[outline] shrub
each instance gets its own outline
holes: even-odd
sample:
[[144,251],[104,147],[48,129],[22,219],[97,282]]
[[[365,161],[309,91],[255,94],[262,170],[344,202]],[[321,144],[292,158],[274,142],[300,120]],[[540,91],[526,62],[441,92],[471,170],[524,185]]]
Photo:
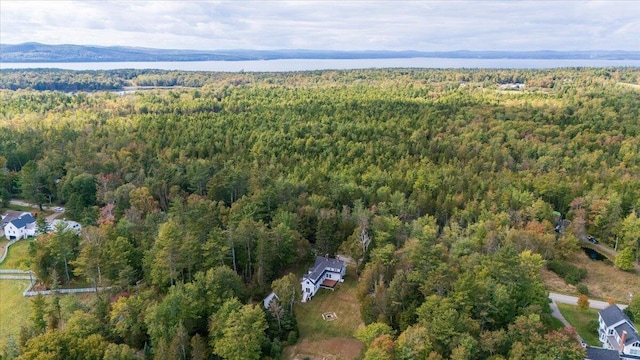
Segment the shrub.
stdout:
[[578,299],[577,303],[578,309],[583,310],[588,310],[590,305],[588,297],[585,295],[581,295]]
[[294,330],[289,332],[287,338],[287,342],[290,346],[291,345],[295,344],[298,340],[298,332]]
[[587,286],[583,284],[578,284],[577,283],[576,288],[579,294],[585,295],[589,295],[589,290]]
[[275,338],[273,342],[271,344],[270,354],[272,358],[277,359],[281,358],[282,349],[282,345],[279,339]]
[[568,283],[574,285],[578,284],[580,281],[586,277],[586,269],[578,267],[574,265],[564,261],[556,260],[552,260],[547,263],[547,268],[555,273],[565,280]]

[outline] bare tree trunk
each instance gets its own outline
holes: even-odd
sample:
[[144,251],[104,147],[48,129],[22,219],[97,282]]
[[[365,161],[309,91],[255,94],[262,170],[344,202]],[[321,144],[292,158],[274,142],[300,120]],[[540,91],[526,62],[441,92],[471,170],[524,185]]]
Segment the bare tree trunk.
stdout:
[[64,256],[65,273],[67,280],[67,282],[70,282],[70,278],[68,268],[68,264],[66,254]]

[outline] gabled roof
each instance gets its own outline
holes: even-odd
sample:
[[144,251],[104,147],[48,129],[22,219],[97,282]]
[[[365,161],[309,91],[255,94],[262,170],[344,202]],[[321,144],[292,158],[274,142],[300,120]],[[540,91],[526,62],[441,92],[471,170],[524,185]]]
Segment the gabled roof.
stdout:
[[625,321],[631,324],[631,321],[618,306],[614,304],[600,311],[599,313],[607,327],[613,326],[615,324],[621,321]]
[[23,211],[9,211],[2,215],[2,224],[5,225],[14,220],[27,213]]
[[315,262],[314,267],[310,269],[308,274],[303,275],[303,279],[308,279],[315,283],[320,279],[327,268],[332,268],[341,270],[345,266],[345,262],[341,260],[317,256]]
[[22,228],[27,226],[25,225],[31,224],[36,222],[32,215],[27,213],[28,214],[24,214],[19,218],[11,221],[11,223],[17,228]]
[[619,360],[620,358],[618,351],[601,348],[593,347],[587,347],[586,349],[587,355],[585,359],[590,360]]
[[615,330],[618,334],[620,337],[625,330],[627,333],[626,339],[624,344],[625,346],[631,344],[640,340],[637,333],[636,334],[635,329],[630,325],[630,323],[626,323],[626,322],[616,327],[615,326]]
[[276,292],[272,292],[263,300],[263,304],[264,308],[268,309],[270,305],[271,302],[274,298],[279,299],[275,293]]

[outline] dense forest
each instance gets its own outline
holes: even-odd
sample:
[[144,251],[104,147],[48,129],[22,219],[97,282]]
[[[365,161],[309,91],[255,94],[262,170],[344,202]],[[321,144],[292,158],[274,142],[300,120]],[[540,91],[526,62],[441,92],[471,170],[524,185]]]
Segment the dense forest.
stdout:
[[[554,330],[541,270],[547,263],[561,264],[579,251],[579,241],[589,234],[620,252],[615,265],[629,271],[638,260],[640,243],[640,68],[576,68],[540,70],[434,70],[400,69],[266,73],[214,73],[131,70],[104,72],[2,70],[0,97],[0,191],[5,205],[14,196],[39,205],[63,204],[68,217],[85,225],[81,235],[60,230],[38,236],[31,246],[32,268],[44,287],[56,288],[83,281],[101,289],[89,304],[60,305],[60,296],[35,298],[33,315],[5,352],[6,358],[35,359],[238,359],[279,358],[283,347],[299,340],[294,303],[299,300],[299,279],[289,272],[307,268],[317,254],[343,254],[355,259],[358,276],[358,296],[364,327],[353,335],[365,344],[364,359],[584,359],[584,350],[567,330]],[[182,86],[131,92],[92,91],[133,86]],[[280,297],[278,307],[263,309],[261,299],[272,290]],[[640,316],[640,301],[632,307]]]

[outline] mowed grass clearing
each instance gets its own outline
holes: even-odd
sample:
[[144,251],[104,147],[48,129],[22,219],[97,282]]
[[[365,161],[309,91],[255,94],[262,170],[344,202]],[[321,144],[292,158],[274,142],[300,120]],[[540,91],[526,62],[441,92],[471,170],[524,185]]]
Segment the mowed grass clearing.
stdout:
[[[335,291],[320,289],[313,299],[305,303],[296,303],[295,309],[300,335],[299,343],[285,348],[283,359],[302,359],[306,357],[313,359],[354,359],[358,358],[363,348],[363,344],[352,336],[358,327],[364,326],[360,314],[359,303],[356,297],[357,279],[353,267],[348,267],[348,272],[344,282],[337,285]],[[336,313],[336,319],[332,321],[323,320],[322,313]]]
[[600,346],[597,330],[598,310],[592,309],[582,310],[573,305],[558,303],[557,305],[564,318],[572,325],[587,344],[593,346]]
[[17,340],[19,335],[21,325],[30,323],[31,299],[23,296],[23,292],[29,284],[29,280],[0,280],[0,347],[10,334]]
[[9,248],[7,256],[4,261],[0,265],[0,269],[12,269],[27,270],[30,268],[27,264],[29,260],[29,245],[34,239],[22,239],[15,243]]

